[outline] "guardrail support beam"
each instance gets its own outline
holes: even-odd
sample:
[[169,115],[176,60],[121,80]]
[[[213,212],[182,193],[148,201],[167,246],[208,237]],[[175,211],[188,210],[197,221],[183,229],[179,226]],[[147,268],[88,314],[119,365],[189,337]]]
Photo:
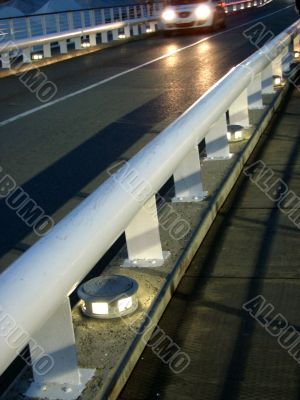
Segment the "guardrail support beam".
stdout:
[[126,229],[125,232],[127,247],[128,259],[124,261],[123,267],[151,267],[162,266],[167,255],[166,253],[162,251],[159,230],[159,224],[155,196],[152,196],[144,206],[139,211]]
[[102,32],[101,35],[101,43],[108,43],[108,37],[107,32]]
[[255,77],[252,83],[249,85],[248,90],[248,107],[250,110],[257,109],[262,109],[264,108],[262,94],[262,74],[260,73],[255,76]]
[[69,53],[68,52],[67,41],[65,40],[59,42],[60,49],[60,53],[63,54]]
[[262,94],[265,95],[274,94],[275,92],[273,81],[273,67],[271,62],[266,69],[262,72]]
[[44,44],[43,47],[44,58],[51,58],[51,47],[50,43],[46,43],[48,44]]
[[25,48],[27,49],[22,49],[22,53],[23,63],[31,63],[31,48]]
[[231,106],[229,110],[229,114],[230,122],[231,125],[240,125],[244,127],[244,128],[248,128],[250,125],[249,117],[248,102],[248,91],[244,90]]
[[137,25],[133,25],[133,35],[135,36],[139,35],[139,26]]
[[204,192],[203,187],[201,169],[199,151],[198,146],[196,146],[190,152],[184,159],[177,168],[174,173],[175,197],[171,200],[174,202],[194,202],[201,201],[207,196],[207,192]]
[[298,34],[294,37],[293,42],[294,51],[298,51],[299,53],[300,49],[300,34]]
[[207,159],[210,160],[217,160],[228,159],[231,157],[229,149],[229,145],[227,137],[227,125],[226,114],[223,114],[215,124],[213,124],[205,138]]
[[8,53],[2,53],[1,55],[1,59],[2,67],[3,69],[7,69],[11,68],[10,58],[10,54]]
[[89,39],[91,46],[95,46],[97,45],[96,34],[90,34],[89,37]]
[[86,384],[94,374],[95,370],[78,368],[75,344],[75,339],[70,304],[67,297],[58,310],[34,336],[30,343],[31,362],[33,367],[33,373],[34,381],[26,393],[27,396],[35,398],[66,399],[75,399],[80,395]]
[[74,38],[75,50],[81,50],[81,37],[76,37],[78,38]]

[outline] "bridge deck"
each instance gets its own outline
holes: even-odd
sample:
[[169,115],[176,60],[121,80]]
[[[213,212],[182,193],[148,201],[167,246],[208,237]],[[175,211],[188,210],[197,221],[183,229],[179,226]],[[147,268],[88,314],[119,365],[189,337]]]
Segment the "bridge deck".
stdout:
[[[300,332],[300,231],[265,193],[244,175],[239,181],[233,194],[224,206],[160,321],[160,327],[192,358],[189,367],[176,376],[148,347],[144,352],[120,397],[121,400],[158,399],[170,400],[207,399],[232,399],[283,400],[298,399],[300,395],[299,365],[288,352],[279,345],[276,338],[266,331],[264,319],[260,324],[243,309],[243,303],[259,295],[264,296],[266,303],[274,305],[274,311],[267,316],[264,312],[265,321],[269,321],[279,312]],[[270,130],[262,138],[250,163],[260,159],[296,193],[300,194],[300,92],[293,90],[284,108],[277,114]]]

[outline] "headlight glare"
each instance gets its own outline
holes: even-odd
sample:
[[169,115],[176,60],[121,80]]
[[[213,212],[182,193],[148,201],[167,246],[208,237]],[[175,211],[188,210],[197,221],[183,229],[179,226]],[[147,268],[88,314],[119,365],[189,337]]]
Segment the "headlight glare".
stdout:
[[196,9],[195,13],[197,18],[203,20],[204,20],[210,17],[212,13],[211,8],[209,6],[205,5],[201,5]]
[[175,19],[176,18],[176,14],[174,10],[170,9],[166,9],[162,14],[162,18],[166,21],[171,21]]

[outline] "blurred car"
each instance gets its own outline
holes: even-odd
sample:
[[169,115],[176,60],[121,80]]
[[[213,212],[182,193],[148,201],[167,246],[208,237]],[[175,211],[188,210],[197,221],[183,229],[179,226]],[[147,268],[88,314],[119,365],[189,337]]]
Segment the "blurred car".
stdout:
[[174,30],[187,29],[211,28],[214,31],[220,28],[226,28],[226,15],[223,4],[220,0],[168,0],[168,4],[164,9],[161,15],[161,21],[163,29],[167,34]]

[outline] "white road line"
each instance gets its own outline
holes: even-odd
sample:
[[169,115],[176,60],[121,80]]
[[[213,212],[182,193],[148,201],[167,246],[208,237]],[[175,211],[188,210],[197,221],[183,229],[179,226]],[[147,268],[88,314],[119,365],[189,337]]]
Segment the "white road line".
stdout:
[[204,38],[198,41],[191,44],[175,50],[149,61],[124,71],[91,85],[62,97],[54,100],[42,105],[32,109],[0,122],[0,127],[2,127],[23,118],[42,110],[64,101],[81,94],[98,87],[113,80],[123,76],[159,61],[160,61],[170,56],[188,49],[192,47],[196,46],[212,38],[222,35],[240,28],[251,24],[255,22],[281,12],[286,9],[293,7],[293,5],[291,5],[261,17],[227,30],[223,32],[220,32]]

